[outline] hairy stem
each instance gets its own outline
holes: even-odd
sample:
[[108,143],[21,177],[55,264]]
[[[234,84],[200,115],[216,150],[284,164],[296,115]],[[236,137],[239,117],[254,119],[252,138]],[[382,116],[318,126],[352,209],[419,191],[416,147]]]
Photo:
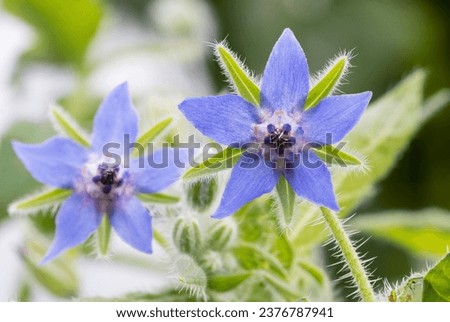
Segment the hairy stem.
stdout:
[[371,302],[375,301],[375,295],[367,274],[361,261],[357,253],[338,216],[333,212],[327,208],[321,207],[321,211],[326,222],[332,234],[335,241],[339,247],[349,268],[362,300],[366,302]]

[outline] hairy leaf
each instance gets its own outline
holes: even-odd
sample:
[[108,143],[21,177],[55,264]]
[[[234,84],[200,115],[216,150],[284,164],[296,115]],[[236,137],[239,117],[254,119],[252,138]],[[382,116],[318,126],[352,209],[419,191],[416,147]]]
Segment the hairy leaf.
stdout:
[[439,263],[426,273],[423,283],[423,302],[450,302],[450,254],[447,254]]

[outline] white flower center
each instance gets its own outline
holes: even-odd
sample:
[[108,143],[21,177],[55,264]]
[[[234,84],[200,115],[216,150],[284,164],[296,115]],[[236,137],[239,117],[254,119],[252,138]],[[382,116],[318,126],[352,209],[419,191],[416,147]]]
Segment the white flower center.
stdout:
[[75,188],[76,191],[85,193],[90,197],[96,201],[97,205],[102,212],[108,212],[114,201],[119,197],[133,194],[133,188],[129,181],[130,176],[127,170],[121,165],[115,164],[114,160],[104,157],[92,156],[88,162],[83,167],[81,171],[81,177]]

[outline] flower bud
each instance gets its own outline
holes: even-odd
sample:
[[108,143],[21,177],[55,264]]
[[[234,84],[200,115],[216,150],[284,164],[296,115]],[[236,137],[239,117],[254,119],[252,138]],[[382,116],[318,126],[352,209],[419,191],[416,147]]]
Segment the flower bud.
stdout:
[[206,210],[211,204],[214,200],[217,190],[217,183],[215,179],[212,179],[208,181],[200,181],[192,184],[188,189],[187,196],[188,194],[188,201],[192,208],[201,211]]
[[173,239],[175,244],[179,251],[189,254],[193,254],[198,250],[201,245],[201,235],[199,227],[197,221],[193,219],[187,218],[179,218],[175,224],[173,231]]
[[208,247],[214,250],[222,250],[228,248],[234,241],[236,237],[237,231],[236,223],[230,217],[229,219],[216,222],[211,228],[209,232],[208,241],[207,243]]

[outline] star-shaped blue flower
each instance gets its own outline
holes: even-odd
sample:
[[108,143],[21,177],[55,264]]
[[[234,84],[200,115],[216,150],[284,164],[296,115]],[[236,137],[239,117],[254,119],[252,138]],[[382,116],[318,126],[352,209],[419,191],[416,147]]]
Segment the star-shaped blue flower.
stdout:
[[[154,193],[167,187],[178,179],[182,168],[175,160],[174,149],[160,149],[151,156],[154,165],[166,162],[166,167],[150,168],[148,160],[131,159],[129,167],[125,168],[123,162],[130,152],[125,149],[124,136],[129,135],[129,142],[136,142],[138,127],[138,118],[130,98],[127,84],[124,83],[115,88],[104,100],[95,117],[94,121],[91,148],[86,148],[69,139],[54,136],[41,144],[31,145],[13,141],[13,147],[17,155],[34,178],[45,185],[73,190],[73,194],[63,203],[56,217],[56,230],[53,242],[41,263],[45,263],[53,259],[66,250],[82,243],[98,228],[103,215],[107,215],[112,226],[118,235],[128,244],[138,250],[147,253],[152,253],[152,236],[151,217],[149,212],[136,197],[135,193]],[[103,154],[103,147],[109,143],[118,144],[118,150],[110,149],[110,153],[117,153],[122,162],[118,164]]]
[[187,99],[178,106],[192,124],[204,134],[222,144],[243,146],[249,143],[257,144],[258,150],[251,155],[256,162],[249,162],[249,155],[244,154],[234,167],[218,208],[212,217],[220,219],[231,214],[250,201],[272,190],[283,175],[298,195],[316,204],[335,210],[339,209],[334,192],[330,173],[326,166],[309,147],[337,143],[354,127],[371,99],[371,92],[348,95],[330,96],[323,99],[312,109],[304,110],[304,105],[310,88],[308,66],[303,50],[291,30],[286,29],[275,44],[264,71],[261,82],[260,109],[237,95],[225,95]]

